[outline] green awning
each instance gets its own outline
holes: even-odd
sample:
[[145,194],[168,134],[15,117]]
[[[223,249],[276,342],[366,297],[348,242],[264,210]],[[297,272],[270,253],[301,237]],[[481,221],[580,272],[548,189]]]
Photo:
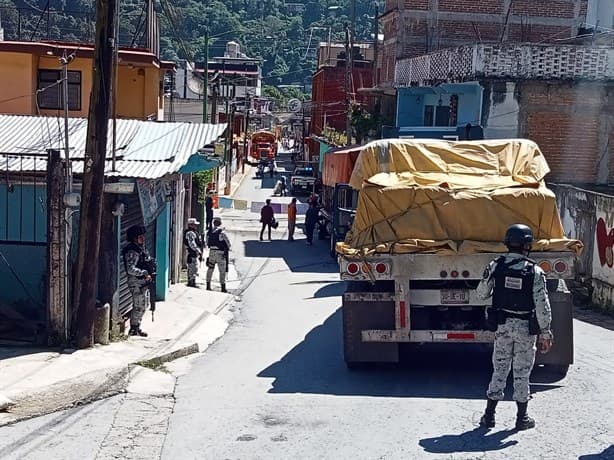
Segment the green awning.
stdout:
[[184,166],[180,168],[179,173],[185,174],[192,173],[214,169],[223,165],[223,161],[220,157],[212,156],[208,156],[200,154],[193,154],[188,161]]

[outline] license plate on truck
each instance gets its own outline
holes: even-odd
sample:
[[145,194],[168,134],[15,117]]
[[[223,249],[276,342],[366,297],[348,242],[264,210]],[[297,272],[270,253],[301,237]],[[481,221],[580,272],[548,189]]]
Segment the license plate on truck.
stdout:
[[440,299],[442,305],[460,305],[469,303],[469,291],[462,289],[444,289],[440,291]]

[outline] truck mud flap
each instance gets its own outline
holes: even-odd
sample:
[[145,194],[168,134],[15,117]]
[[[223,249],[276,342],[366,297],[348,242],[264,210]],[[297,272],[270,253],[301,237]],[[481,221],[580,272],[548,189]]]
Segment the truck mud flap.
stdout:
[[548,354],[536,353],[536,364],[541,364],[561,369],[573,363],[573,306],[571,293],[567,292],[558,291],[549,293],[552,315],[552,329],[554,336],[553,346]]
[[373,296],[374,293],[364,293],[369,300],[359,300],[361,293],[352,292],[352,295],[344,295],[342,308],[343,324],[344,356],[346,364],[350,367],[363,363],[390,362],[399,362],[399,345],[395,343],[362,342],[362,331],[371,329],[386,330],[395,330],[395,302],[390,298],[385,300],[386,296]]

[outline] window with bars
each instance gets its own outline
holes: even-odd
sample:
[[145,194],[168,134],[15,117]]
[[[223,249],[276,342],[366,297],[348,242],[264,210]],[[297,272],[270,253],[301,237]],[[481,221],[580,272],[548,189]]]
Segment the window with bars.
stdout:
[[[61,80],[63,71],[59,70],[39,69],[38,74],[37,88],[39,91],[37,95],[38,106],[42,109],[48,109],[59,110],[64,108],[63,101],[63,93]],[[75,111],[81,110],[81,71],[68,71],[68,109]]]

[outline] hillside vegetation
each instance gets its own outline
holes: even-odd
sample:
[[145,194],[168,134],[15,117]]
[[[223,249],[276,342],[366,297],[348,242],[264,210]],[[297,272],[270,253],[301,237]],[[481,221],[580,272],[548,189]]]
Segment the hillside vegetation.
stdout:
[[[177,0],[173,2],[166,0],[156,0],[155,7],[161,22],[161,58],[171,60],[186,59],[202,63],[205,53],[205,32],[209,32],[209,57],[222,56],[227,41],[234,40],[241,44],[242,50],[247,56],[263,59],[263,79],[266,85],[291,84],[304,85],[315,68],[316,49],[319,41],[344,41],[344,26],[350,23],[351,0],[307,0],[303,3],[288,3],[281,0]],[[92,42],[95,15],[93,2],[86,0],[62,0],[55,2],[40,0],[0,0],[0,11],[6,40],[50,40]],[[120,46],[141,46],[144,42],[145,3],[132,0],[120,2]],[[375,3],[356,2],[356,40],[371,40],[374,26]]]

